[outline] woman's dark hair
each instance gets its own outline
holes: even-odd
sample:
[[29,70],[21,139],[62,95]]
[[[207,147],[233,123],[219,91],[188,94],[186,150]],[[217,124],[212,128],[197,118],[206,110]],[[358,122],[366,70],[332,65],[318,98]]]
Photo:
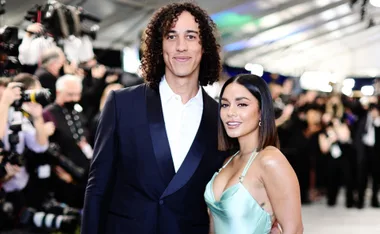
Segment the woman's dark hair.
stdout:
[[218,80],[221,71],[220,46],[216,39],[216,26],[208,14],[196,4],[191,2],[182,2],[169,4],[156,11],[149,23],[142,38],[142,56],[141,65],[143,77],[150,87],[157,90],[162,77],[165,73],[165,65],[163,57],[163,50],[162,46],[163,42],[163,37],[167,34],[174,23],[182,12],[186,11],[193,15],[196,21],[199,25],[201,43],[203,51],[202,58],[200,64],[200,70],[199,79],[200,85],[205,86]]
[[[259,128],[259,139],[258,150],[263,149],[268,146],[272,146],[279,147],[279,143],[275,120],[273,104],[271,94],[267,84],[263,79],[255,75],[245,74],[235,76],[226,81],[223,87],[222,87],[219,99],[219,112],[221,107],[221,101],[226,87],[232,83],[236,83],[241,85],[245,87],[258,101],[261,114],[260,118],[261,122],[261,126]],[[236,138],[230,138],[227,134],[224,127],[220,117],[219,116],[218,125],[218,148],[223,151],[230,150],[238,150],[239,146],[238,142]]]

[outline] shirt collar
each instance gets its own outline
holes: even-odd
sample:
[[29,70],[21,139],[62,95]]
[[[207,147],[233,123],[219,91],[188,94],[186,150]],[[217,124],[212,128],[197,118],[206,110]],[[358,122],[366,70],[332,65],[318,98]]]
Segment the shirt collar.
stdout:
[[[164,75],[160,82],[159,87],[159,91],[162,103],[166,103],[171,100],[172,97],[178,96],[177,94],[173,92],[173,91],[168,84],[165,78],[165,76]],[[191,99],[188,101],[194,101],[198,103],[203,103],[203,99],[202,88],[199,86],[197,94]]]

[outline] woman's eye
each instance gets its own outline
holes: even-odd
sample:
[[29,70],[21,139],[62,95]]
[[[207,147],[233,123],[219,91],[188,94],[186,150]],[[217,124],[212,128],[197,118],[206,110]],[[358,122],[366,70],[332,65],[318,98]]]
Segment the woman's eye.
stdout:
[[221,107],[224,108],[228,107],[228,104],[221,104]]
[[238,103],[238,106],[243,107],[249,106],[248,105],[244,103],[240,103],[239,105]]

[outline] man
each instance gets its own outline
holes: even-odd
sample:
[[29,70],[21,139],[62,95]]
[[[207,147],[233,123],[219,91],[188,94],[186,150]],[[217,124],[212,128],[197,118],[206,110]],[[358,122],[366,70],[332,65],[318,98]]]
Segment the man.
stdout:
[[[37,103],[26,102],[20,103],[22,83],[12,82],[9,83],[1,78],[0,83],[1,88],[0,91],[0,139],[3,144],[2,150],[5,151],[7,156],[2,158],[2,166],[5,167],[0,169],[2,175],[0,179],[0,186],[6,194],[7,199],[13,206],[13,210],[8,213],[12,213],[14,218],[17,218],[22,209],[30,201],[26,199],[32,188],[29,183],[30,175],[26,168],[25,162],[27,149],[37,153],[41,153],[46,151],[48,147],[48,136],[44,126],[44,122],[42,116],[42,106]],[[26,112],[31,116],[30,120],[23,115],[21,109]],[[13,220],[8,224],[11,226],[19,220]]]
[[34,75],[38,78],[43,88],[49,89],[52,95],[52,99],[54,102],[56,96],[55,91],[55,84],[59,76],[60,76],[61,70],[64,65],[66,61],[66,58],[62,50],[58,47],[54,47],[47,49],[42,53],[41,60],[41,65],[36,71]]
[[380,173],[378,167],[380,164],[380,157],[377,152],[380,147],[379,141],[380,133],[380,116],[379,112],[380,106],[376,103],[370,103],[368,107],[367,114],[363,116],[359,119],[356,135],[354,141],[357,152],[357,185],[358,195],[357,208],[363,209],[365,205],[365,201],[368,179],[370,176],[372,180],[372,187],[371,206],[374,208],[379,208],[380,206],[378,195],[380,188]]
[[191,3],[173,3],[159,9],[152,18],[146,30],[145,49],[143,53],[142,68],[146,84],[111,92],[104,109],[99,123],[94,151],[94,157],[91,167],[85,198],[84,215],[82,223],[82,234],[118,233],[139,234],[171,234],[188,233],[206,234],[209,230],[209,220],[203,195],[206,185],[216,170],[222,166],[225,156],[217,151],[217,129],[218,105],[200,86],[211,84],[218,79],[221,68],[218,45],[215,38],[215,25],[205,11]]
[[[73,75],[64,75],[58,79],[56,84],[57,96],[55,102],[44,109],[44,117],[45,121],[50,121],[54,123],[55,127],[55,132],[49,139],[60,146],[60,153],[62,154],[76,166],[69,171],[65,170],[60,166],[55,166],[54,170],[59,179],[55,184],[56,199],[76,208],[82,208],[83,204],[85,188],[87,178],[87,174],[92,156],[92,148],[88,142],[88,132],[84,118],[80,111],[76,107],[81,97],[82,91],[82,82],[81,78]],[[76,168],[80,169],[74,171]],[[81,172],[79,175],[77,172]]]
[[[20,46],[19,47],[19,55],[18,57],[21,64],[26,65],[37,65],[44,50],[54,47],[57,47],[57,43],[55,42],[53,37],[47,37],[41,36],[44,32],[44,26],[39,23],[35,23],[28,25]],[[66,38],[62,41],[65,54],[66,54],[69,61],[77,64],[81,62],[85,62],[93,58],[94,56],[93,48],[92,43],[89,37],[85,35],[80,37],[76,37],[72,35],[70,37]]]

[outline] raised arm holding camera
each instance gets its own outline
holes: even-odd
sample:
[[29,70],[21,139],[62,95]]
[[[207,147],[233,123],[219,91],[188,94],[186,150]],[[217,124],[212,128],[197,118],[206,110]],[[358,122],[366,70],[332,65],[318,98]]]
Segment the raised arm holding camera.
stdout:
[[[1,165],[6,169],[1,176],[4,180],[4,176],[7,180],[3,185],[4,190],[7,192],[19,191],[25,188],[28,182],[29,176],[24,167],[24,159],[23,155],[26,146],[31,150],[38,153],[46,151],[48,146],[48,133],[45,129],[44,122],[42,116],[42,108],[41,104],[28,102],[25,92],[22,89],[22,83],[10,82],[1,94],[0,105],[0,132],[4,145],[5,156],[3,159]],[[9,164],[20,167],[20,170],[10,170],[13,171],[17,171],[17,173],[8,173],[10,168]],[[32,116],[32,123],[22,113],[22,109]]]

